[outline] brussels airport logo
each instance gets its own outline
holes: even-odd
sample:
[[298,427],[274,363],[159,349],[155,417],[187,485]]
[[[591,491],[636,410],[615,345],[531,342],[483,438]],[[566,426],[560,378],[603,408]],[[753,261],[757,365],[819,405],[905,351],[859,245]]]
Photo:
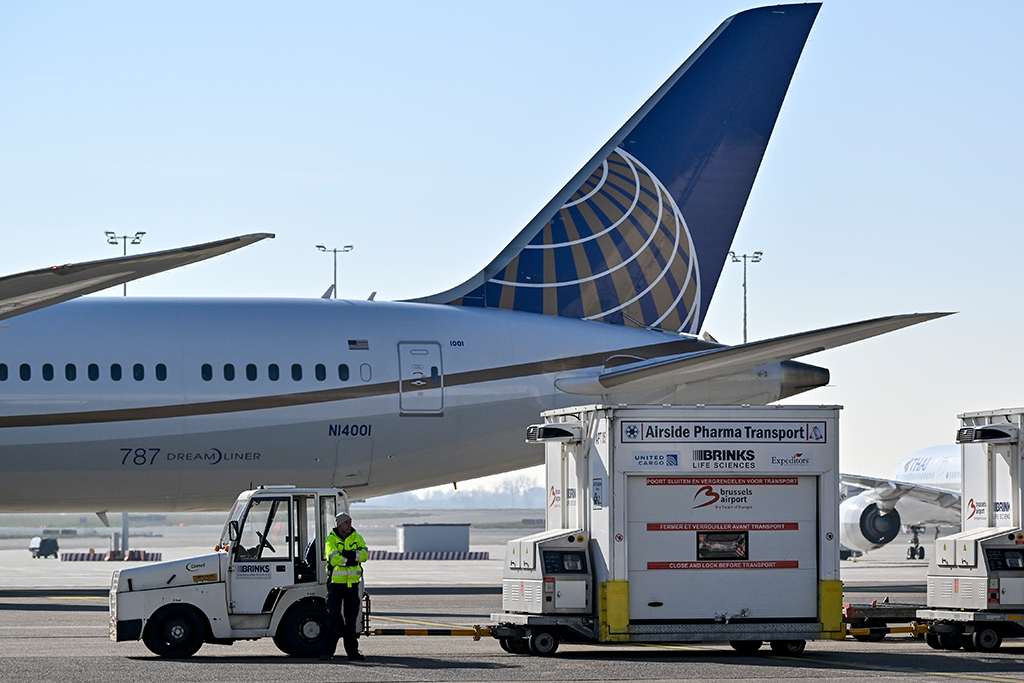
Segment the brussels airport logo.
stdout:
[[716,509],[752,509],[750,497],[754,494],[752,488],[728,488],[720,487],[717,492],[712,485],[703,485],[695,492],[693,510],[714,505]]

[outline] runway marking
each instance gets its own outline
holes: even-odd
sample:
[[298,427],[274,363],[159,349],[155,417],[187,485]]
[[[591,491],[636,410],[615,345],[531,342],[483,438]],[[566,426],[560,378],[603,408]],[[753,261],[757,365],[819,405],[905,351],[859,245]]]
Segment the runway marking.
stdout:
[[827,664],[848,669],[857,669],[931,675],[940,677],[959,678],[972,680],[993,681],[999,683],[1021,683],[1021,678],[1005,678],[975,674],[943,672],[919,668],[889,666],[862,664],[833,660],[812,655],[811,657],[774,656],[773,658],[797,662],[812,660],[815,662]]
[[441,623],[420,621],[416,620],[408,619],[385,617],[371,614],[371,620],[376,619],[402,623],[408,623],[427,626],[432,626],[451,629],[456,629],[469,628],[464,625],[457,625]]

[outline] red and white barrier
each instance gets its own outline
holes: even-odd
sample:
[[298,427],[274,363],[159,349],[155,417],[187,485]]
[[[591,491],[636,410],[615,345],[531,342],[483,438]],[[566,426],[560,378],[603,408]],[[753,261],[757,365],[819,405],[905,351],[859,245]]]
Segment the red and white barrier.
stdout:
[[[62,553],[60,557],[61,561],[71,562],[72,561],[119,561],[124,559],[120,552],[116,553],[108,552],[101,553],[91,552],[85,552],[83,553]],[[129,551],[128,561],[133,561],[156,562],[162,561],[162,552]]]
[[84,552],[82,553],[61,553],[61,561],[105,561],[107,558],[107,553],[92,553]]

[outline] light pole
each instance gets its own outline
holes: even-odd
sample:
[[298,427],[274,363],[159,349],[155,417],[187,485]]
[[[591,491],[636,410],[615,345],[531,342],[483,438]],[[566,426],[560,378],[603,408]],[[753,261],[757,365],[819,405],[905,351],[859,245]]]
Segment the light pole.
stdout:
[[353,249],[353,245],[346,245],[340,248],[328,249],[323,245],[316,245],[317,249],[323,252],[333,253],[334,257],[334,273],[333,298],[337,299],[337,256],[338,252],[345,253],[349,252]]
[[732,258],[732,262],[743,262],[743,343],[747,344],[747,261],[754,263],[760,262],[763,252],[757,250],[750,255],[746,254],[738,255],[734,252],[730,250],[729,254]]
[[[123,255],[127,256],[127,248],[128,240],[131,239],[131,244],[136,245],[141,243],[143,235],[147,234],[143,231],[137,231],[134,237],[126,235],[122,236],[117,236],[115,232],[109,231],[104,231],[109,244],[117,245],[119,240],[124,244]],[[125,282],[124,287],[124,296],[127,296],[127,286]]]

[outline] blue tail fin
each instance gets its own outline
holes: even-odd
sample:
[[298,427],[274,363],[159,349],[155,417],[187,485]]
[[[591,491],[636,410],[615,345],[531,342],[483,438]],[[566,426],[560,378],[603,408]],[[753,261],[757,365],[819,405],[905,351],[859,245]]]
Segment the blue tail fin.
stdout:
[[459,287],[417,301],[515,310],[698,333],[798,60],[820,4],[756,8],[728,18],[485,269]]

